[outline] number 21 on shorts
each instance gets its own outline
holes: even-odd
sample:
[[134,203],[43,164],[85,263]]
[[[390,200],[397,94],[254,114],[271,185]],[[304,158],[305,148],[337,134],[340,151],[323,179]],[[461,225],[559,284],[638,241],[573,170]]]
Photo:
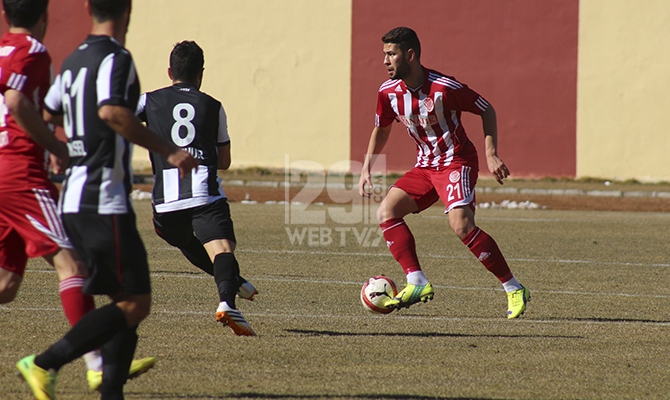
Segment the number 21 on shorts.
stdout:
[[458,170],[453,170],[449,175],[449,181],[451,182],[446,185],[447,197],[448,202],[458,201],[463,199],[463,190],[462,185],[461,174]]

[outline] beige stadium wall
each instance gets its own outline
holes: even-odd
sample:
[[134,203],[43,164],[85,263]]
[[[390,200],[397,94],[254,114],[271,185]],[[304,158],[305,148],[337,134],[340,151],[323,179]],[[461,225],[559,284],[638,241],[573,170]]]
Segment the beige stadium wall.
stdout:
[[634,179],[647,182],[670,181],[670,125],[668,121],[668,106],[670,102],[670,6],[669,0],[649,0],[641,1],[619,0],[581,0],[579,21],[577,144],[577,177],[595,177],[620,180]]
[[[138,0],[134,2],[126,46],[132,52],[144,92],[171,84],[167,76],[169,54],[173,45],[182,40],[195,40],[205,51],[205,72],[202,90],[220,100],[227,111],[233,161],[232,168],[258,167],[284,168],[286,161],[311,160],[319,162],[309,168],[329,170],[335,164],[349,159],[350,104],[351,0],[269,0],[259,1],[237,0],[164,0],[158,1]],[[146,151],[136,146],[133,161],[136,171],[150,167]]]

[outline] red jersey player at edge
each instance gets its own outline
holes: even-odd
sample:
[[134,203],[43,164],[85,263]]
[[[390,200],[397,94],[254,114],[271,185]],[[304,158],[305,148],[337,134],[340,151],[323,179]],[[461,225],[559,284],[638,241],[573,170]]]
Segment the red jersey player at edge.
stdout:
[[440,199],[444,203],[451,228],[483,265],[499,279],[507,293],[508,301],[507,318],[516,318],[523,313],[531,293],[515,279],[494,239],[475,225],[475,186],[478,175],[478,159],[476,149],[466,135],[460,119],[461,112],[470,112],[481,116],[485,138],[486,159],[489,170],[500,184],[509,176],[509,170],[497,154],[497,126],[495,109],[483,97],[452,77],[423,67],[420,61],[421,49],[417,34],[411,28],[397,27],[382,36],[384,60],[390,78],[379,88],[375,124],[370,139],[358,187],[361,196],[368,196],[372,184],[370,171],[376,156],[383,148],[391,131],[393,121],[398,120],[406,126],[409,136],[419,149],[415,166],[390,187],[376,214],[389,249],[406,274],[407,286],[396,296],[387,302],[386,307],[401,309],[421,301],[425,302],[433,298],[434,290],[422,270],[417,257],[414,238],[403,218],[408,214],[421,212]]
[[[47,175],[45,149],[52,153],[57,169],[64,169],[69,159],[66,144],[58,140],[42,120],[40,113],[44,98],[51,84],[51,59],[42,41],[46,33],[48,22],[48,0],[3,0],[3,16],[10,27],[0,40],[0,180],[0,194],[3,200],[0,209],[0,304],[13,301],[21,285],[28,258],[42,256],[57,270],[60,296],[67,320],[73,325],[85,314],[95,308],[92,296],[82,293],[86,274],[86,269],[65,233],[57,211],[58,190]],[[102,380],[102,359],[98,349],[84,355],[88,369],[87,378],[90,388],[96,391]],[[143,373],[153,366],[154,359],[150,357],[132,362],[131,374],[136,375]]]
[[83,291],[88,294],[107,294],[113,302],[87,313],[59,340],[42,353],[24,357],[15,365],[38,400],[54,400],[57,374],[61,367],[89,351],[100,348],[103,358],[103,374],[99,389],[102,400],[123,399],[123,388],[128,378],[138,339],[137,330],[139,323],[149,315],[151,304],[151,284],[146,250],[136,226],[135,216],[129,196],[131,188],[130,141],[163,154],[185,174],[197,166],[196,160],[186,152],[167,142],[146,129],[133,114],[141,89],[131,55],[124,47],[131,11],[131,0],[87,0],[84,4],[92,20],[90,34],[63,62],[60,73],[44,99],[45,116],[47,120],[64,126],[68,142],[70,159],[59,203],[63,224],[73,244],[89,271]]

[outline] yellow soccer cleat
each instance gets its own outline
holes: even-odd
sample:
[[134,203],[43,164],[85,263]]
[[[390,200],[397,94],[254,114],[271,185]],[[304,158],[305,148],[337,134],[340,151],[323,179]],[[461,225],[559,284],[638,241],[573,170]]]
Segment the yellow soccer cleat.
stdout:
[[516,318],[523,314],[526,308],[527,304],[531,299],[530,292],[527,288],[523,287],[522,288],[512,292],[507,292],[508,301],[508,305],[507,318],[512,319]]
[[426,285],[413,285],[409,284],[393,298],[385,303],[386,308],[392,308],[399,309],[408,307],[419,302],[426,302],[433,299],[434,295],[434,290],[431,284],[427,283]]
[[57,373],[52,373],[39,367],[34,363],[35,355],[30,355],[20,360],[16,365],[22,377],[29,385],[34,395],[36,400],[53,400],[56,398],[55,393],[55,388]]
[[147,372],[155,366],[156,361],[155,357],[148,357],[137,360],[133,360],[130,367],[129,372],[128,378],[133,379]]
[[[145,373],[149,370],[154,367],[156,361],[154,357],[148,357],[137,360],[133,360],[130,367],[129,372],[128,379],[132,379],[137,377]],[[92,391],[97,391],[102,383],[102,371],[87,370],[87,379],[89,387]]]

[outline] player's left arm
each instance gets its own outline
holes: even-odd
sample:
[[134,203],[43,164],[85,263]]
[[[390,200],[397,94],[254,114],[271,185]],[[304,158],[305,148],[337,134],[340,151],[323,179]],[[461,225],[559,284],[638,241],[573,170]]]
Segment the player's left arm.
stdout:
[[227,115],[222,105],[219,110],[219,125],[217,133],[217,149],[218,151],[217,168],[221,170],[227,170],[231,164],[231,152],[230,139],[227,127]]
[[25,132],[39,145],[57,157],[66,165],[69,161],[68,151],[66,145],[57,138],[44,122],[34,104],[27,96],[18,90],[9,89],[4,92],[5,104],[9,112],[24,132]]
[[41,92],[41,86],[50,72],[51,60],[46,52],[39,52],[27,53],[19,50],[12,66],[3,69],[0,75],[0,93],[3,97],[6,109],[23,131],[36,143],[57,157],[65,166],[69,161],[68,151],[65,144],[57,139],[52,130],[45,124],[36,104],[31,98],[33,93]]
[[483,129],[485,137],[485,151],[488,169],[493,175],[497,182],[502,185],[505,178],[509,176],[510,173],[507,167],[501,158],[497,155],[497,142],[498,138],[497,119],[496,113],[494,107],[489,103],[485,111],[481,114]]
[[221,170],[226,170],[230,167],[231,163],[231,149],[230,142],[222,146],[218,146],[218,153],[217,168]]
[[459,82],[457,89],[449,91],[448,98],[453,101],[457,109],[473,113],[479,115],[482,119],[482,123],[485,140],[485,152],[488,169],[499,184],[503,185],[503,180],[511,174],[503,161],[498,155],[498,137],[497,116],[493,105],[476,92],[466,85]]
[[104,104],[98,110],[98,115],[100,119],[121,136],[130,141],[162,156],[171,164],[178,168],[182,178],[188,174],[193,169],[197,169],[198,162],[191,155],[172,143],[164,139],[143,125],[131,109],[120,105]]

